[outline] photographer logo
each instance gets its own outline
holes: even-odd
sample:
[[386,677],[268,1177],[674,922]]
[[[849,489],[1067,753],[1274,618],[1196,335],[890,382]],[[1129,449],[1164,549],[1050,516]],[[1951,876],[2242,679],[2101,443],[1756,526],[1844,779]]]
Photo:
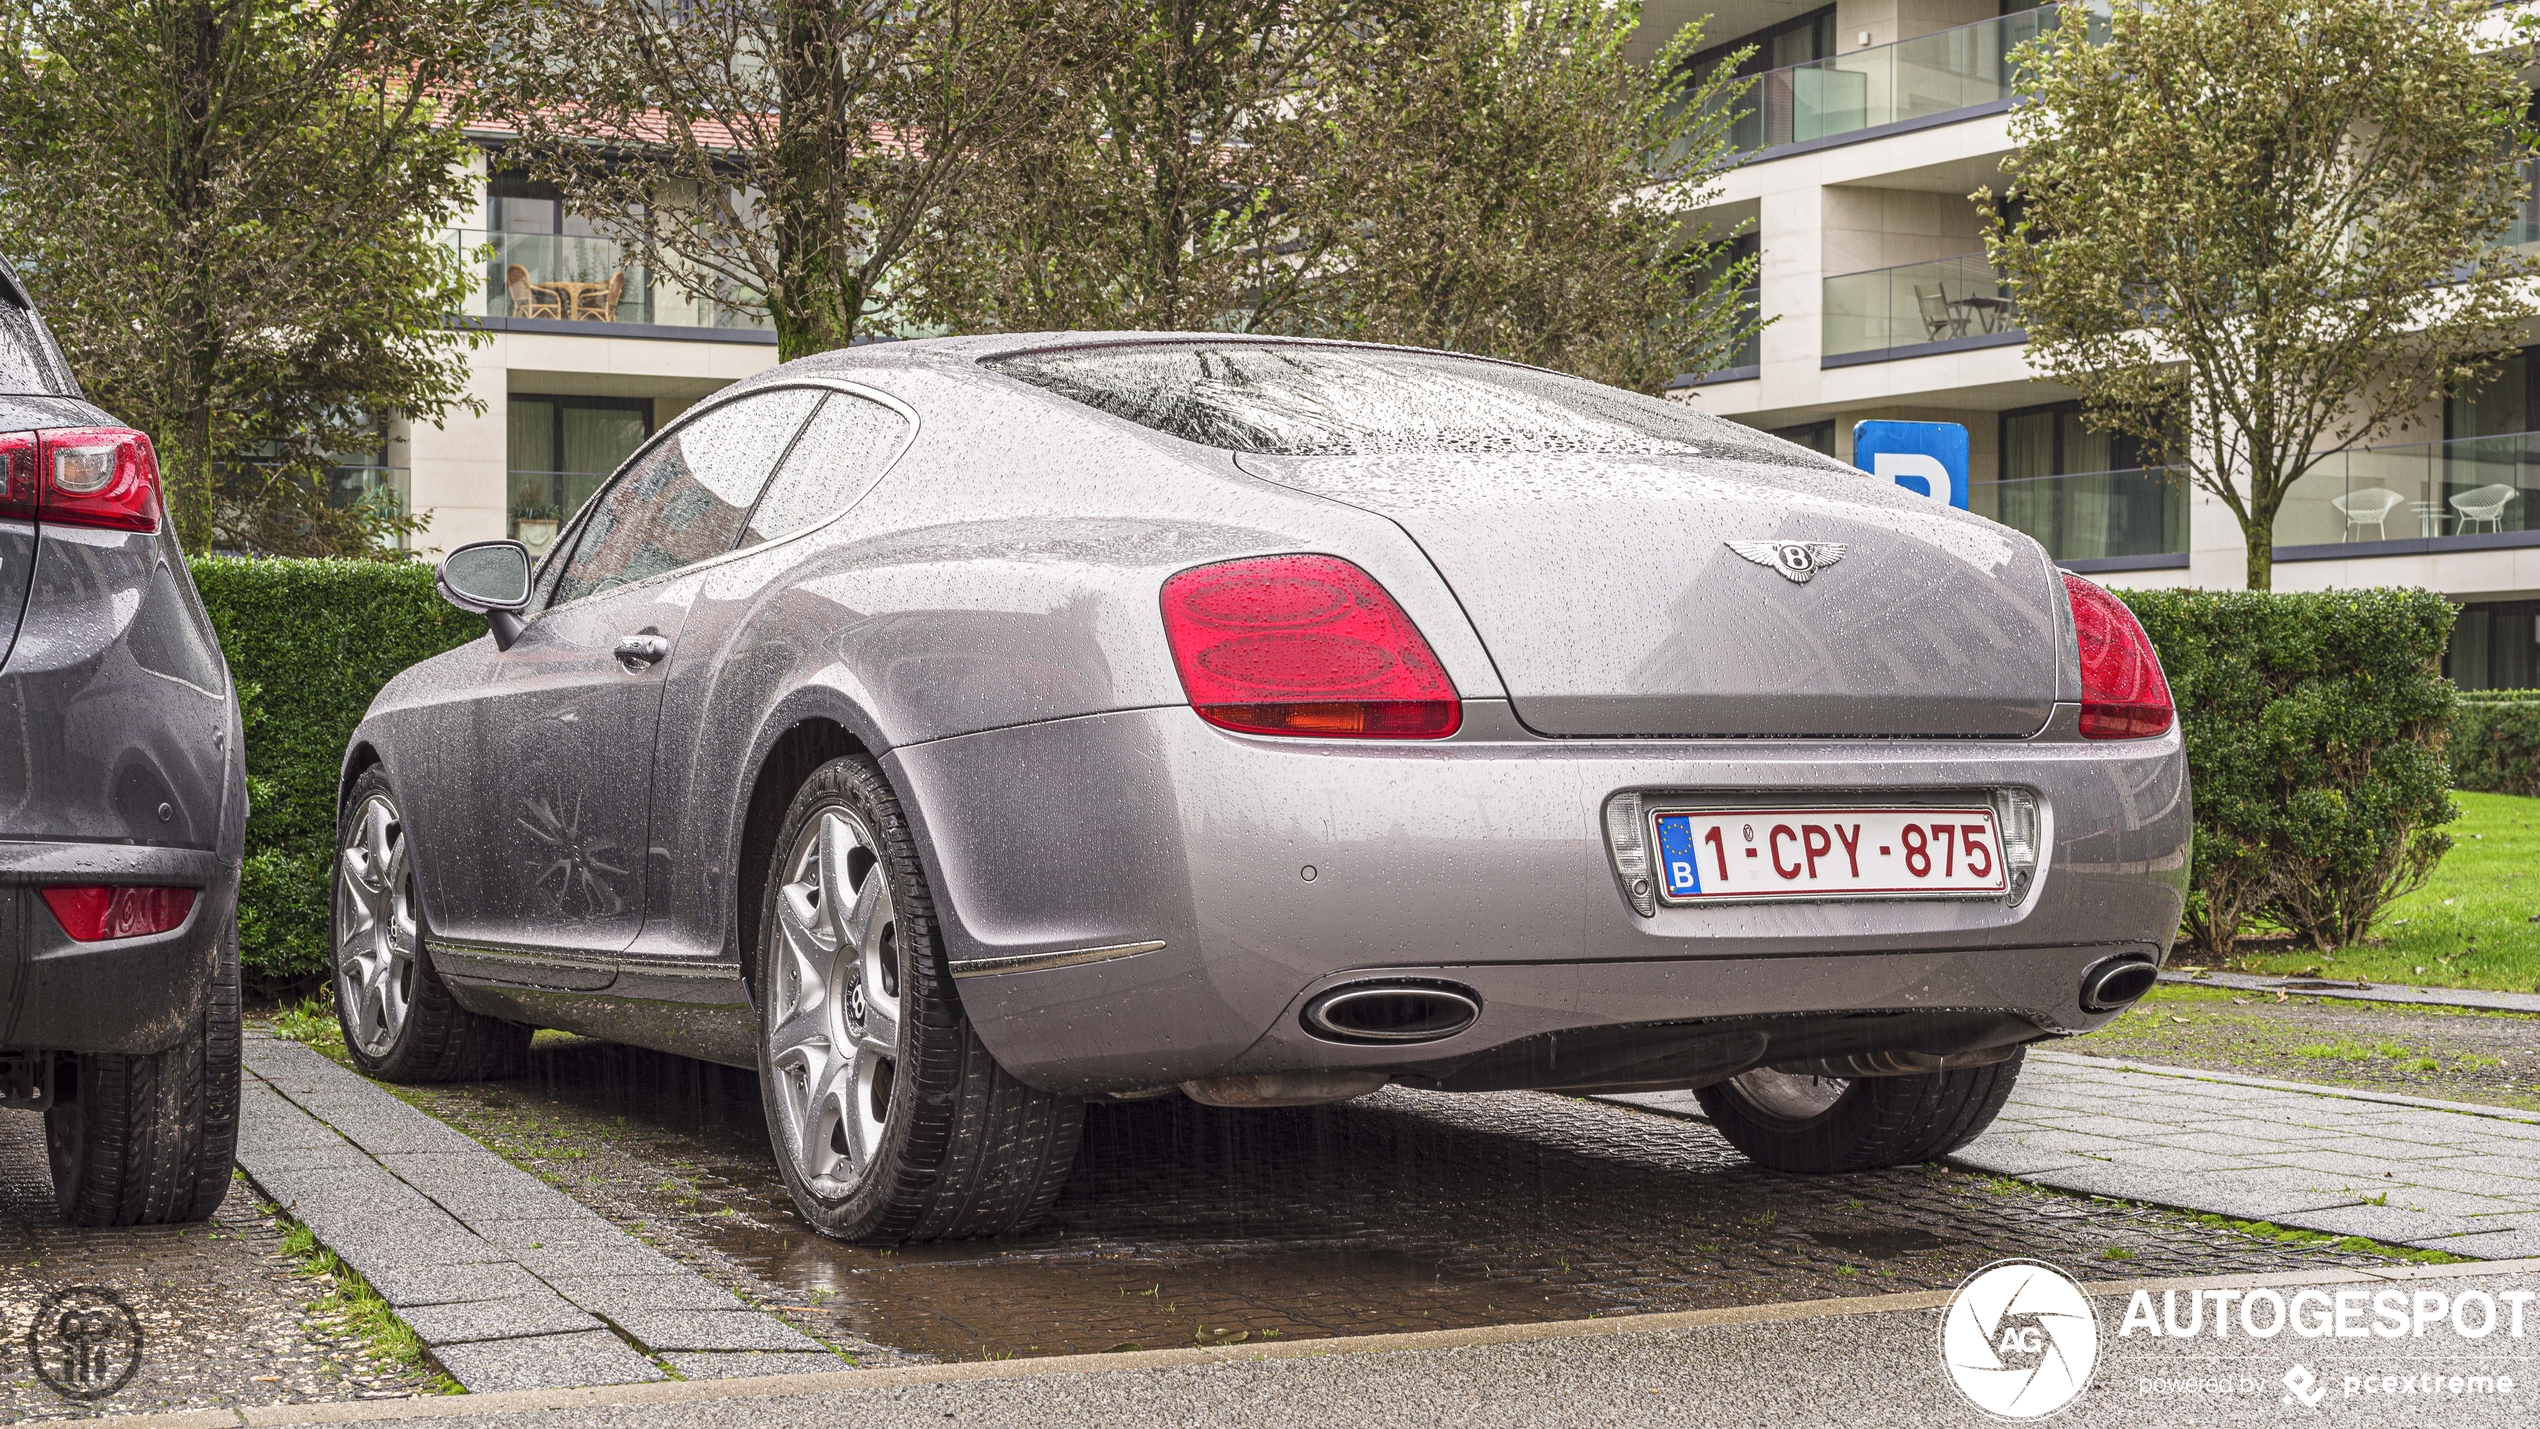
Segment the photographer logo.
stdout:
[[1945,1308],[1940,1333],[1940,1354],[1945,1370],[1960,1393],[1981,1412],[2008,1420],[2035,1420],[2051,1415],[2071,1404],[2089,1384],[2098,1359],[2100,1331],[2091,1305],[2074,1280],[2053,1267],[2035,1261],[2007,1260],[1984,1267],[1961,1284]]
[[42,1303],[27,1333],[27,1346],[37,1375],[60,1395],[77,1400],[100,1400],[125,1387],[139,1367],[142,1355],[142,1334],[137,1316],[115,1292],[97,1287],[72,1287],[53,1294]]

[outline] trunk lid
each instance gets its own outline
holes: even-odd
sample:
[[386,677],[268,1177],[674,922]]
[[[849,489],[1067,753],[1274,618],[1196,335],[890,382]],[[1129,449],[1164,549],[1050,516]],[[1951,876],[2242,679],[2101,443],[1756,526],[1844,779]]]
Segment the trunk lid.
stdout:
[[[1544,734],[1589,737],[1803,736],[2020,737],[2044,725],[2062,685],[2061,580],[2039,545],[2020,533],[1847,471],[1671,456],[1519,455],[1276,457],[1245,453],[1238,460],[1250,474],[1390,517],[1419,544],[1465,607],[1523,723]],[[1804,583],[1784,576],[1774,542],[1841,545],[1840,556],[1821,550]]]

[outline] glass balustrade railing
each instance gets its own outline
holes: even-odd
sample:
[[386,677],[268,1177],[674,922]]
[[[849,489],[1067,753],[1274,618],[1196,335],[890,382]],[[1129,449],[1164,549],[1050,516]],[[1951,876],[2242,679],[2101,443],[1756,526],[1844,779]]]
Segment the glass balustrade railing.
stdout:
[[[2015,90],[2011,52],[2058,22],[2064,6],[2051,5],[1762,73],[1735,102],[1739,111],[1730,134],[1739,152],[1753,152],[1952,112],[2009,98]],[[2104,4],[2088,5],[2093,39],[2105,36]]]
[[1823,352],[1827,357],[1883,352],[2018,330],[2009,289],[1981,252],[1823,279]]
[[2540,497],[2540,432],[2361,449],[2328,457],[2293,485],[2279,511],[2274,526],[2276,548],[2326,546],[2393,540],[2438,539],[2535,530],[2532,503]]
[[467,311],[474,316],[764,331],[767,320],[716,301],[699,299],[653,277],[636,249],[611,239],[593,236],[454,230],[450,237],[476,276]]
[[2183,476],[2155,468],[2077,474],[1973,483],[1970,488],[1970,509],[2035,537],[2057,562],[2183,555],[2188,549],[2188,486]]

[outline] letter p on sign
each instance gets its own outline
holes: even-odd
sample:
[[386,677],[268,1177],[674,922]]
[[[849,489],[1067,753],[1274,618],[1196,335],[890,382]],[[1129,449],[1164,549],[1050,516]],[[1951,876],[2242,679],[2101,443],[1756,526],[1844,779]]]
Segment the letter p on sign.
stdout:
[[1963,510],[1969,507],[1969,439],[1965,427],[1954,423],[1866,421],[1855,424],[1854,465],[1903,490]]

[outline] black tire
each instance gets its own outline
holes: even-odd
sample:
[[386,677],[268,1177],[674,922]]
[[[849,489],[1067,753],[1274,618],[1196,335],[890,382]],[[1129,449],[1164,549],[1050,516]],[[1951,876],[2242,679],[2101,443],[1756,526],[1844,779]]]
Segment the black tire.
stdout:
[[1761,1100],[1738,1079],[1697,1090],[1696,1095],[1717,1130],[1748,1158],[1775,1170],[1804,1174],[1856,1172],[1929,1161],[1948,1154],[1978,1137],[1998,1114],[2016,1080],[2025,1052],[2017,1049],[2007,1060],[1986,1066],[1926,1075],[1851,1079],[1828,1106],[1811,1116],[1792,1116]]
[[[844,756],[814,770],[790,804],[763,879],[758,947],[752,950],[752,991],[759,1010],[761,1090],[777,1164],[800,1214],[814,1229],[834,1238],[885,1243],[992,1236],[1027,1229],[1042,1219],[1066,1180],[1079,1141],[1082,1101],[1028,1087],[998,1065],[965,1017],[947,966],[926,880],[900,804],[877,767],[862,758]],[[879,968],[897,1029],[886,1039],[896,1054],[843,1094],[886,1105],[863,1162],[832,1178],[806,1171],[786,1125],[789,1116],[818,1126],[817,1108],[805,1108],[807,1080],[779,1067],[772,1041],[780,1009],[791,1003],[807,1021],[827,1016],[800,995],[801,981],[782,983],[791,960],[779,901],[820,821],[835,811],[859,827],[853,887],[861,898],[871,878],[887,878],[890,926],[873,925],[873,940],[890,962],[856,965]],[[828,993],[839,1008],[859,1008],[857,1027],[874,1015],[858,984],[853,996]],[[836,1141],[820,1139],[838,1159],[848,1153],[843,1126]],[[836,990],[841,972],[820,984]]]
[[411,913],[411,956],[392,978],[403,1010],[393,1031],[378,1041],[359,1024],[361,1016],[347,979],[354,929],[348,926],[346,859],[374,802],[385,805],[394,837],[403,845],[402,808],[383,769],[374,765],[357,779],[341,813],[331,880],[331,981],[336,991],[336,1008],[350,1058],[362,1072],[385,1081],[408,1084],[492,1079],[516,1073],[525,1063],[533,1027],[471,1012],[460,1006],[431,964],[422,905],[414,895],[412,858],[396,860],[393,881]]
[[63,1217],[76,1226],[101,1227],[192,1222],[209,1218],[222,1202],[231,1183],[240,1101],[240,1016],[238,952],[234,919],[219,939],[215,968],[198,1022],[179,1045],[154,1054],[91,1054],[75,1057],[70,1098],[46,1111],[46,1142],[57,1202]]

